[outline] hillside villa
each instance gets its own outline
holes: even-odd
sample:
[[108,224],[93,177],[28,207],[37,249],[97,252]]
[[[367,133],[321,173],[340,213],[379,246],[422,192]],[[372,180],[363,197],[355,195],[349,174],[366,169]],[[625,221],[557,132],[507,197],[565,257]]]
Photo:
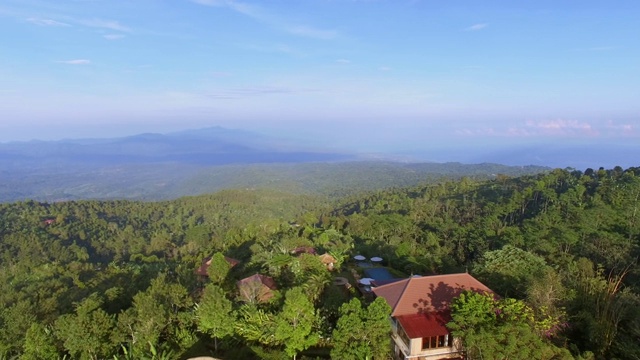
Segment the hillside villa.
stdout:
[[419,277],[412,277],[372,288],[373,293],[378,297],[384,298],[391,307],[392,338],[394,345],[394,358],[406,360],[410,359],[421,360],[452,359],[463,359],[462,347],[459,339],[454,339],[445,325],[451,320],[449,305],[453,299],[465,291],[473,291],[481,293],[494,293],[490,289],[467,273]]

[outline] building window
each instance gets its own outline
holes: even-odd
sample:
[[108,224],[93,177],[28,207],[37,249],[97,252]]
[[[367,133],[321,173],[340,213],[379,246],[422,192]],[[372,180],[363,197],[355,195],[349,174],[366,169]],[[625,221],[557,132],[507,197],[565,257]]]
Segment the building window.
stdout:
[[453,340],[451,336],[447,334],[448,335],[443,335],[428,337],[422,337],[422,350],[428,349],[432,349],[444,347],[452,347],[452,340]]
[[404,343],[407,347],[408,349],[410,345],[410,340],[402,326],[399,326],[398,328],[398,332],[397,332],[399,337]]
[[392,317],[391,316],[391,321],[393,333],[396,334],[397,334],[398,330],[398,323],[396,319]]

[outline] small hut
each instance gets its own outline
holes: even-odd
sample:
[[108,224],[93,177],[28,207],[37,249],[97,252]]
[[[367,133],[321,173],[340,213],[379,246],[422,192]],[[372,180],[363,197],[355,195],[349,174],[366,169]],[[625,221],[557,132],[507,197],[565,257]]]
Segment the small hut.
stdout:
[[324,264],[327,269],[331,271],[333,270],[337,261],[333,256],[327,253],[323,253],[325,254],[319,255],[319,257],[320,261]]
[[295,256],[303,254],[307,254],[316,255],[317,252],[316,251],[314,247],[308,246],[299,246],[292,250],[291,251],[290,253]]
[[272,277],[260,274],[256,274],[238,281],[237,285],[240,297],[243,301],[251,303],[261,303],[270,300],[274,295],[273,291],[277,289],[275,282]]

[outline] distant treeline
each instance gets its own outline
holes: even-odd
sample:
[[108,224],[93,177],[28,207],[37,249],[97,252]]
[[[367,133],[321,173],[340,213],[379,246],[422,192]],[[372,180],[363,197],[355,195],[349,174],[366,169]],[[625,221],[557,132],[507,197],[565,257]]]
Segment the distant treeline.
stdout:
[[39,163],[19,162],[9,164],[0,160],[0,202],[24,201],[28,199],[51,202],[90,199],[123,199],[153,201],[174,199],[183,196],[199,195],[227,189],[239,189],[256,188],[280,190],[302,194],[313,194],[337,197],[393,187],[415,186],[421,183],[455,179],[465,176],[475,179],[492,179],[498,174],[515,176],[540,173],[551,169],[537,166],[507,166],[495,164],[425,163],[400,163],[376,161],[336,162],[276,163],[260,164],[237,164],[221,166],[208,166],[187,161],[181,162],[145,162],[132,164],[126,161],[116,165],[65,162],[57,161]]

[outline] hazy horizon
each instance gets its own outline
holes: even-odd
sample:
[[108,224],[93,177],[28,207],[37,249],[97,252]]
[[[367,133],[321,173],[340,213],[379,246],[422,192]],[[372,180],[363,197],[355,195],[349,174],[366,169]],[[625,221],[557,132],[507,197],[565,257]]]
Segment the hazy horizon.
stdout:
[[[282,132],[264,132],[235,129],[216,126],[207,128],[191,129],[182,128],[164,132],[154,131],[127,133],[112,137],[106,135],[56,139],[48,140],[35,139],[24,141],[0,142],[0,147],[9,146],[5,155],[12,156],[18,148],[11,150],[12,145],[29,144],[34,141],[33,145],[38,146],[51,141],[50,146],[59,142],[82,144],[90,147],[94,144],[117,144],[123,141],[137,143],[141,146],[140,151],[147,153],[158,144],[163,143],[177,145],[176,140],[183,143],[185,148],[174,148],[180,152],[196,150],[189,143],[189,135],[198,134],[203,139],[209,139],[210,143],[202,143],[206,148],[220,142],[245,146],[259,152],[268,151],[316,154],[334,154],[349,161],[376,160],[419,163],[424,162],[435,162],[439,163],[456,162],[467,164],[492,163],[514,166],[526,166],[530,165],[583,170],[590,168],[612,168],[619,165],[625,168],[638,166],[637,159],[640,154],[640,146],[635,142],[613,142],[596,144],[582,141],[546,142],[530,142],[483,144],[476,142],[432,142],[409,141],[410,136],[402,136],[396,133],[377,139],[365,136],[356,136],[339,130],[329,142],[328,136],[317,133],[309,134],[293,131],[287,134]],[[146,146],[146,138],[139,135],[155,134],[160,136]]]

